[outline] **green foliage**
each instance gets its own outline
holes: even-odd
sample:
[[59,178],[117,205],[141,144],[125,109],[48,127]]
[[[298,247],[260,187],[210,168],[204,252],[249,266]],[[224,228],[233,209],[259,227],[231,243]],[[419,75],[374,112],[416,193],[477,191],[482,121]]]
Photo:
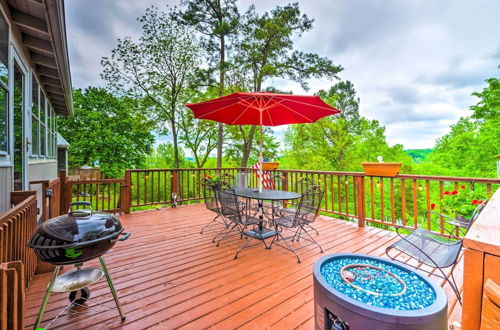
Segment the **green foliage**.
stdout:
[[[242,159],[244,149],[248,142],[247,140],[249,135],[252,130],[252,126],[238,126],[226,126],[227,136],[225,147],[225,157],[231,160],[236,161]],[[277,156],[279,144],[272,134],[271,128],[267,127],[263,127],[263,157],[275,158]],[[253,139],[256,141],[255,146],[251,151],[249,157],[249,166],[258,161],[259,149],[259,136],[260,134],[258,130],[254,130],[254,134]]]
[[139,102],[129,97],[118,98],[101,88],[90,87],[84,90],[75,89],[73,93],[74,109],[74,116],[65,118],[58,118],[58,130],[70,144],[68,163],[70,167],[76,167],[99,164],[102,173],[108,177],[120,177],[125,169],[139,167],[143,165],[146,153],[155,140],[151,133],[154,123],[145,116]]
[[340,116],[324,118],[313,124],[291,125],[285,135],[287,146],[285,163],[293,168],[325,170],[336,170],[357,171],[361,170],[361,162],[377,160],[377,156],[382,155],[385,161],[399,161],[404,162],[407,168],[412,163],[410,157],[404,153],[402,145],[389,146],[386,140],[384,127],[380,125],[378,121],[365,119],[359,115],[359,100],[356,96],[356,92],[351,82],[347,81],[338,83],[331,87],[328,92],[322,90],[317,93],[324,101],[343,112]]
[[[163,169],[176,168],[174,160],[174,148],[172,143],[168,142],[160,144],[149,153],[146,158],[145,163],[145,168],[150,169]],[[193,168],[192,164],[186,159],[183,149],[179,149],[179,168]]]
[[448,174],[472,177],[496,177],[495,155],[500,154],[500,81],[497,77],[486,80],[489,85],[480,92],[476,92],[471,94],[479,98],[478,104],[469,107],[473,112],[471,117],[461,118],[456,124],[451,126],[451,131],[447,134],[437,140],[436,146],[433,152],[428,157],[429,162],[447,170]]
[[261,15],[257,14],[255,7],[251,6],[244,16],[240,38],[235,46],[236,50],[235,63],[248,72],[254,91],[261,91],[263,81],[268,78],[275,77],[286,78],[300,83],[304,89],[308,90],[307,79],[314,78],[336,78],[342,67],[334,65],[330,59],[321,57],[313,53],[304,53],[294,49],[294,39],[312,29],[313,20],[308,18],[305,14],[301,14],[298,4],[294,3],[282,7],[278,6],[274,9]]
[[120,39],[110,58],[104,57],[101,62],[104,67],[103,76],[109,83],[110,87],[120,92],[128,93],[144,100],[148,110],[158,124],[157,129],[165,133],[168,128],[173,138],[174,156],[174,161],[177,166],[179,162],[178,133],[178,117],[183,115],[186,110],[184,106],[193,91],[200,83],[199,79],[204,77],[200,74],[200,57],[201,53],[197,39],[191,30],[173,20],[173,11],[160,12],[154,7],[150,7],[139,20],[142,24],[142,34],[138,42],[134,42],[131,38]]
[[427,157],[433,150],[434,149],[406,149],[405,152],[413,158],[413,160],[417,163],[421,163],[425,161]]

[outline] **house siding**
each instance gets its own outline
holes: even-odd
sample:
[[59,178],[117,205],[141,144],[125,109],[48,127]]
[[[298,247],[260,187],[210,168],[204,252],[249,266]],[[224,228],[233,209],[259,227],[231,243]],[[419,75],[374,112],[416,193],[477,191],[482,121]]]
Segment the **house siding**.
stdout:
[[12,190],[12,181],[13,183],[12,174],[12,167],[0,167],[0,214],[6,211],[10,208],[10,193]]

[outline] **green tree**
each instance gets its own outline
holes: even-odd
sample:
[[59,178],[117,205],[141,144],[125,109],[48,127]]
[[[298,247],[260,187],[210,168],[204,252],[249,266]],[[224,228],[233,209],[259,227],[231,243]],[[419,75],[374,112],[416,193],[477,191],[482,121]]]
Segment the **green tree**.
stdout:
[[[305,53],[294,49],[294,40],[312,28],[313,20],[301,14],[298,4],[294,3],[282,7],[278,6],[274,9],[261,15],[257,14],[253,5],[247,12],[242,20],[241,35],[235,46],[235,64],[242,69],[247,76],[253,91],[258,92],[262,90],[264,80],[271,78],[285,78],[300,83],[304,89],[308,89],[307,80],[311,78],[326,78],[331,79],[336,78],[342,67],[334,65],[330,59],[321,57],[313,53]],[[247,166],[253,143],[256,127],[252,126],[248,133],[242,153],[242,168]]]
[[146,118],[138,101],[128,97],[117,98],[102,88],[90,87],[84,90],[75,89],[73,93],[74,109],[74,116],[65,118],[58,118],[58,130],[70,144],[68,163],[70,167],[99,164],[102,173],[108,177],[120,177],[125,169],[139,167],[144,163],[146,153],[154,142],[154,136],[150,133],[155,124]]
[[[485,81],[489,84],[480,92],[476,92],[471,94],[479,98],[479,102],[469,108],[474,112],[470,117],[462,117],[456,124],[451,126],[451,131],[437,140],[435,148],[428,158],[428,162],[434,165],[430,169],[442,169],[452,175],[488,177],[495,177],[496,173],[495,156],[500,154],[500,79],[496,78],[492,78]],[[422,168],[426,168],[425,162]]]
[[103,78],[107,80],[111,88],[142,98],[158,124],[160,132],[165,133],[169,129],[173,140],[174,154],[174,167],[179,167],[178,124],[178,118],[183,115],[186,110],[184,105],[199,82],[200,49],[193,31],[179,24],[172,18],[174,12],[159,12],[157,8],[151,6],[139,20],[142,24],[142,34],[138,42],[134,42],[130,38],[120,39],[110,58],[104,57],[101,62],[104,67]]
[[[174,148],[172,142],[170,142],[160,144],[155,148],[151,150],[150,154],[147,154],[145,162],[146,168],[151,169],[161,169],[176,168],[174,165]],[[192,167],[190,163],[186,160],[184,152],[182,148],[179,151],[179,168],[188,168]]]
[[[200,33],[205,36],[202,40],[202,44],[207,51],[209,62],[214,67],[218,68],[219,75],[218,80],[218,97],[225,95],[225,84],[227,65],[226,55],[228,46],[228,38],[237,34],[239,20],[240,16],[236,4],[236,0],[183,0],[181,3],[185,10],[174,16],[182,23],[193,27]],[[224,127],[222,123],[218,123],[217,148],[217,167],[222,167],[223,145]]]
[[324,101],[332,106],[341,110],[341,114],[324,118],[313,124],[290,125],[285,135],[288,147],[286,153],[289,164],[295,168],[300,168],[330,170],[361,170],[361,162],[368,161],[376,161],[377,156],[382,155],[385,161],[403,161],[407,166],[412,163],[411,158],[404,151],[402,145],[388,146],[385,135],[385,127],[381,126],[378,121],[365,119],[359,115],[359,99],[352,83],[348,81],[342,81],[332,86],[328,91],[321,90],[317,93]]

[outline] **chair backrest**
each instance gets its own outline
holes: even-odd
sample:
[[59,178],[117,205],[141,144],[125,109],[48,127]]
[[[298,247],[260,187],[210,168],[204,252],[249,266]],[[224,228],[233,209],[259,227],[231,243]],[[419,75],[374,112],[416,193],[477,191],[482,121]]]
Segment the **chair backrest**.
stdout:
[[319,212],[321,205],[322,199],[324,195],[324,189],[319,185],[314,184],[302,193],[296,213],[295,218],[295,226],[301,221],[314,222]]
[[296,182],[294,186],[294,192],[301,194],[306,191],[310,189],[313,185],[314,187],[314,183],[312,179],[307,177],[303,177],[296,181]]
[[467,231],[468,231],[474,222],[479,216],[482,211],[485,207],[487,203],[487,200],[484,201],[476,207],[467,226]]
[[220,208],[217,196],[217,191],[216,187],[212,184],[208,183],[204,183],[205,184],[202,184],[203,188],[203,192],[204,200],[205,205],[208,210],[218,213],[220,213]]
[[237,179],[235,176],[235,175],[228,173],[224,173],[219,176],[221,183],[222,186],[225,187],[235,188],[237,183]]
[[221,188],[218,193],[220,205],[221,214],[230,220],[237,221],[241,222],[241,215],[239,207],[238,199],[233,188]]

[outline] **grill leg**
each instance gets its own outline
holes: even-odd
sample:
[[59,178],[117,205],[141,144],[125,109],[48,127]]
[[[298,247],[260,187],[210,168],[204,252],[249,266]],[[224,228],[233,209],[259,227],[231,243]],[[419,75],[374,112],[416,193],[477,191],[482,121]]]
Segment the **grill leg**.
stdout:
[[125,315],[124,315],[116,292],[113,285],[110,275],[108,271],[103,257],[102,256],[98,259],[100,259],[100,263],[103,271],[105,275],[107,282],[109,286],[114,299],[119,313],[122,320],[126,319],[125,318]]
[[52,291],[53,286],[56,279],[60,270],[61,266],[56,266],[54,270],[53,274],[46,291],[44,299],[41,306],[33,329],[37,329],[40,325],[43,317],[44,311],[46,307],[48,300]]

